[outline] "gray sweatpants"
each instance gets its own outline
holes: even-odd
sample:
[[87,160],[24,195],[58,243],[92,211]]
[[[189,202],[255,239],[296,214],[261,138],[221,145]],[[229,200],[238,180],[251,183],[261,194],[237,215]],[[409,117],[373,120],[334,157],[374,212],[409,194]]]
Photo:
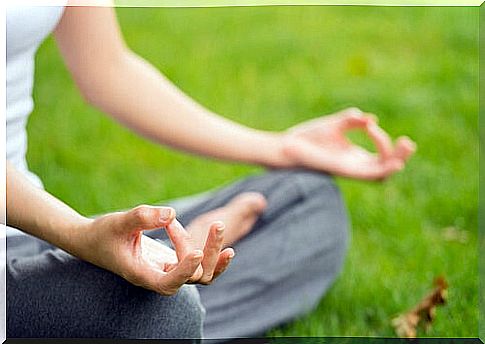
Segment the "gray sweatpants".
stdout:
[[[234,245],[236,255],[229,269],[211,285],[197,287],[186,285],[174,296],[165,297],[130,284],[116,275],[85,262],[79,260],[63,251],[30,236],[7,239],[7,337],[180,338],[220,338],[255,336],[306,313],[317,304],[340,271],[345,255],[348,238],[348,221],[340,194],[330,176],[306,171],[271,171],[245,179],[222,189],[201,196],[172,203],[177,211],[179,220],[185,225],[200,214],[225,204],[236,195],[245,191],[259,191],[268,199],[268,207],[249,234]],[[159,229],[145,234],[166,241],[166,234]]]

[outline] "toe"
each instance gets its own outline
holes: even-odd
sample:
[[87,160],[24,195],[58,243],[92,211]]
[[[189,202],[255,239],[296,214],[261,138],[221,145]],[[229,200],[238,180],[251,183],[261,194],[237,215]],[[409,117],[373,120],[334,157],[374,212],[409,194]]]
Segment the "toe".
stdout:
[[256,192],[245,192],[240,194],[233,199],[230,203],[239,211],[243,211],[246,215],[255,214],[259,214],[266,208],[267,204],[266,199],[263,194]]

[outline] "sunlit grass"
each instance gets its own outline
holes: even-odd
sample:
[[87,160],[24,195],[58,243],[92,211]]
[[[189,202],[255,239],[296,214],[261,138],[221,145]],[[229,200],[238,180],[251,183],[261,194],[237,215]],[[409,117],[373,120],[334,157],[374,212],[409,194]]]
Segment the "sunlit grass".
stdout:
[[[379,115],[381,124],[394,136],[406,133],[418,143],[419,150],[404,172],[381,184],[339,180],[353,223],[351,246],[343,273],[316,310],[302,319],[272,331],[273,335],[308,336],[343,335],[392,336],[390,319],[416,302],[428,291],[435,276],[444,275],[450,283],[449,304],[438,310],[436,321],[428,336],[476,336],[478,331],[477,254],[478,143],[477,121],[478,105],[478,8],[272,7],[262,8],[186,9],[119,9],[118,14],[128,44],[162,71],[180,87],[209,108],[247,125],[270,130],[281,130],[302,120],[354,105]],[[161,148],[135,136],[83,102],[64,68],[53,41],[49,40],[40,50],[37,60],[35,98],[37,106],[29,124],[29,161],[31,168],[41,176],[48,190],[84,214],[94,214],[199,192],[257,171],[254,167],[210,161]],[[442,230],[450,225],[469,232],[468,243],[446,242]]]

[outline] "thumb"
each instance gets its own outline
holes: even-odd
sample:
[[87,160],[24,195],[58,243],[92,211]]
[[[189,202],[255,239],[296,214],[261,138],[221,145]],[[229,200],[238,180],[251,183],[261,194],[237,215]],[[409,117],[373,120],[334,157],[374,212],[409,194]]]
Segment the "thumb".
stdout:
[[170,207],[159,207],[143,205],[140,205],[124,213],[123,220],[122,230],[126,232],[140,231],[145,230],[154,229],[167,226],[175,219],[176,213],[174,209]]
[[336,123],[341,130],[346,131],[354,129],[363,128],[366,126],[369,121],[367,117],[363,115],[363,113],[360,109],[356,108],[349,108],[339,112],[335,114]]
[[375,123],[371,123],[364,128],[367,134],[373,142],[377,150],[382,161],[386,161],[393,157],[393,153],[394,149],[392,141],[388,133],[380,127]]

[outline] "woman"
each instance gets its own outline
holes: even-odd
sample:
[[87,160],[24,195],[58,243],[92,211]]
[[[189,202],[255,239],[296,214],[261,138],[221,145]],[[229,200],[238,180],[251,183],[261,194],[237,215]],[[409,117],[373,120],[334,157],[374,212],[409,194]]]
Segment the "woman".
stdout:
[[[19,235],[11,230],[7,239],[7,337],[36,337],[219,338],[257,335],[310,310],[324,294],[341,269],[347,243],[347,219],[340,195],[329,174],[368,180],[381,180],[401,169],[415,149],[414,143],[403,136],[394,145],[372,116],[353,108],[307,122],[278,134],[251,129],[222,118],[196,103],[125,46],[112,8],[72,7],[11,7],[7,14],[7,223],[31,235]],[[246,179],[212,193],[167,206],[140,206],[127,211],[108,214],[95,219],[86,218],[43,190],[41,181],[28,170],[25,160],[27,118],[32,109],[33,62],[36,48],[52,30],[63,57],[80,91],[87,101],[138,133],[159,143],[197,154],[269,167],[273,171]],[[351,129],[362,129],[376,144],[378,156],[346,141],[345,133]]]

